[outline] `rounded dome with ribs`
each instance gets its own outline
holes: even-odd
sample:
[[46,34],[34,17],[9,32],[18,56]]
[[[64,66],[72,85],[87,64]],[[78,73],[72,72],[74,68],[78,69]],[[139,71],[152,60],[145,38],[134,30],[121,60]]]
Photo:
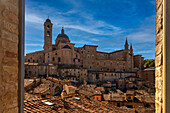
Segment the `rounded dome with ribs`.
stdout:
[[62,26],[61,34],[58,34],[57,38],[63,38],[70,39],[68,37],[64,32],[64,30]]
[[64,32],[63,26],[60,34],[59,33],[55,41],[55,44],[58,44],[60,42],[66,43],[70,42],[69,38]]

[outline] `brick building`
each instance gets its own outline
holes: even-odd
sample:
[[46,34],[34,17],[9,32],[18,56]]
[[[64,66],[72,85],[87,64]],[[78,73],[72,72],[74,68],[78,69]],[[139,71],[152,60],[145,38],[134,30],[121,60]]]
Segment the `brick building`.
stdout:
[[103,81],[107,80],[110,81],[114,81],[116,78],[123,77],[123,78],[130,75],[137,75],[133,72],[135,72],[142,69],[143,65],[143,60],[144,58],[140,55],[134,55],[132,45],[131,45],[129,49],[129,45],[127,39],[126,39],[124,47],[124,49],[115,51],[109,53],[105,52],[97,51],[98,46],[94,45],[85,45],[82,47],[74,47],[75,44],[71,43],[69,38],[65,33],[63,27],[61,31],[61,32],[57,37],[55,41],[55,44],[52,44],[52,28],[53,24],[52,24],[50,19],[46,19],[45,23],[44,24],[44,47],[43,45],[44,50],[38,51],[32,53],[26,54],[25,59],[25,71],[26,77],[36,76],[37,77],[40,75],[56,75],[62,77],[72,76],[76,76],[78,81],[79,80],[81,81],[88,80],[91,82]]

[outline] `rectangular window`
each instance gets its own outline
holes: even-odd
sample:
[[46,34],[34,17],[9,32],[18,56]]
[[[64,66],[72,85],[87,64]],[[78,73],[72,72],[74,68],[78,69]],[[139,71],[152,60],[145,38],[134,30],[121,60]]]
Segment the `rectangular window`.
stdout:
[[58,58],[58,62],[60,62],[61,61],[59,56]]

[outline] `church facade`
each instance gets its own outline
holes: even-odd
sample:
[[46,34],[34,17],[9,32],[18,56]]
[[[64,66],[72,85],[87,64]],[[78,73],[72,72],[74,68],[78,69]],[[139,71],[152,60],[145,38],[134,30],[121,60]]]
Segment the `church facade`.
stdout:
[[97,51],[97,45],[85,45],[82,47],[75,47],[75,44],[71,43],[68,36],[65,33],[63,27],[61,31],[61,32],[57,37],[55,41],[55,44],[52,44],[52,30],[53,24],[52,24],[50,19],[46,19],[45,23],[44,24],[44,43],[43,50],[41,51],[37,51],[32,53],[26,54],[25,59],[25,76],[28,77],[37,77],[41,75],[55,76],[73,80],[84,81],[84,80],[92,82],[101,81],[113,81],[121,77],[125,78],[124,77],[132,75],[136,76],[136,72],[142,69],[143,67],[143,62],[144,58],[140,55],[134,55],[132,45],[129,46],[127,39],[126,38],[125,44],[123,49],[121,50],[114,51],[109,53],[105,52]]

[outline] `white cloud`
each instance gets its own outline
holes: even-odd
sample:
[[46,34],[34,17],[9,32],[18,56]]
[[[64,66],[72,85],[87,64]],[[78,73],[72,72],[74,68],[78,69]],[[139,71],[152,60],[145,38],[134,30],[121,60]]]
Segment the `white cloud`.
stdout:
[[[59,11],[56,9],[51,7],[38,5],[36,8],[28,8],[27,6],[27,10],[30,10],[26,12],[26,22],[31,23],[31,25],[36,24],[41,24],[41,26],[44,22],[45,21],[43,17],[47,17],[49,16],[49,12],[53,13],[53,15],[50,15],[50,18],[53,24],[58,27],[64,26],[66,28],[70,28],[75,29],[89,33],[99,35],[112,35],[120,33],[122,33],[122,32],[121,28],[115,26],[107,23],[103,21],[94,19],[93,15],[85,12],[81,12],[76,9],[72,9],[68,11],[64,12]],[[71,16],[71,14],[75,14],[80,17],[79,18],[75,18]],[[41,29],[39,28],[35,26],[35,28]],[[69,15],[69,17],[65,16],[68,15]],[[48,8],[48,12],[47,10]],[[100,29],[101,28],[103,29]]]
[[146,32],[142,31],[144,32],[141,31],[137,32],[130,34],[127,36],[129,41],[129,39],[133,42],[154,42],[154,35],[153,34],[149,32]]
[[44,22],[43,17],[42,19],[39,15],[35,14],[26,14],[26,19],[25,17],[26,22],[38,24],[42,24]]
[[[143,43],[145,42],[149,43],[150,42],[154,43],[155,41],[155,22],[154,24],[155,20],[154,22],[155,18],[155,15],[153,15],[149,17],[146,17],[142,24],[141,24],[139,28],[134,29],[134,31],[128,35],[127,34],[128,39],[129,39],[133,42]],[[137,32],[134,32],[135,31]]]

